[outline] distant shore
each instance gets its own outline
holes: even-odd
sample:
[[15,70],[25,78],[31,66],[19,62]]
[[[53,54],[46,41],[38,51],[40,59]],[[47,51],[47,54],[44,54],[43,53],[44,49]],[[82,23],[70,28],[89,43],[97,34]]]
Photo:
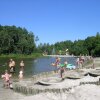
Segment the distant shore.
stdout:
[[27,54],[2,54],[1,53],[0,58],[34,58],[41,57],[43,55],[40,53],[34,53],[30,54],[29,55]]

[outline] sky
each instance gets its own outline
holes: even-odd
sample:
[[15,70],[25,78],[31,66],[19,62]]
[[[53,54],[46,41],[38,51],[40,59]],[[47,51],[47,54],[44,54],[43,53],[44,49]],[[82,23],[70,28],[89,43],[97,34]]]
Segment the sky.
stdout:
[[100,0],[0,0],[0,24],[3,26],[7,25],[11,26],[14,25],[18,27],[26,28],[29,32],[33,32],[35,36],[38,36],[39,38],[39,42],[38,40],[37,44],[44,43],[55,44],[53,43],[69,40],[73,41],[81,39],[85,39],[89,36],[95,36],[97,32],[100,32]]

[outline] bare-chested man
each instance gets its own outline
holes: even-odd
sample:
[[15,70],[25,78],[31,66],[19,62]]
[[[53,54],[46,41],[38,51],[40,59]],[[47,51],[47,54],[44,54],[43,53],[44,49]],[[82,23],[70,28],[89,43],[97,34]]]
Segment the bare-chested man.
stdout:
[[12,59],[10,59],[9,65],[9,69],[10,73],[14,73],[15,71],[15,61]]

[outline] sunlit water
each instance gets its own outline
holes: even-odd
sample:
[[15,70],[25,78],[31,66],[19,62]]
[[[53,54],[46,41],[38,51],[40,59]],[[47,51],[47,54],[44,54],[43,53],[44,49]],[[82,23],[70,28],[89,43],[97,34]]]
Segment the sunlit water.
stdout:
[[[23,60],[25,64],[24,70],[24,74],[25,76],[29,76],[43,72],[52,71],[52,70],[56,70],[56,68],[52,66],[51,67],[51,63],[55,62],[55,57],[40,57],[42,58],[32,59],[14,59],[16,63],[16,72],[18,75],[19,71],[19,64],[21,60]],[[3,58],[1,59],[0,57],[0,68],[3,67],[5,68],[2,69],[8,69],[8,66],[9,58],[5,58],[7,59]],[[72,64],[76,65],[76,61],[75,63],[76,59],[77,58],[71,57],[67,57],[65,58],[61,58],[61,63],[65,63],[63,62],[67,60],[67,62]],[[4,66],[6,65],[7,67]]]

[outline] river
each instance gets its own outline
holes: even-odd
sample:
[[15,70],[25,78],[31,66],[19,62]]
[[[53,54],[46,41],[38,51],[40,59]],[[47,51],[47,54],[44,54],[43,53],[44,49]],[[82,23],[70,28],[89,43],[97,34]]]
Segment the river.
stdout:
[[[51,71],[57,69],[55,67],[51,66],[51,63],[55,62],[55,57],[40,57],[42,58],[32,59],[15,59],[14,57],[14,59],[16,63],[16,72],[18,75],[19,69],[19,64],[21,60],[23,60],[25,64],[24,72],[24,76],[31,76],[35,74],[37,74],[43,72]],[[0,58],[0,70],[2,66],[3,67],[5,68],[3,68],[4,70],[9,68],[8,67],[9,58]],[[76,65],[75,60],[76,62],[76,58],[72,57],[62,57],[61,59],[61,63],[64,63],[65,60],[67,60],[67,62],[72,64]],[[0,73],[0,74],[3,73],[3,69]]]

